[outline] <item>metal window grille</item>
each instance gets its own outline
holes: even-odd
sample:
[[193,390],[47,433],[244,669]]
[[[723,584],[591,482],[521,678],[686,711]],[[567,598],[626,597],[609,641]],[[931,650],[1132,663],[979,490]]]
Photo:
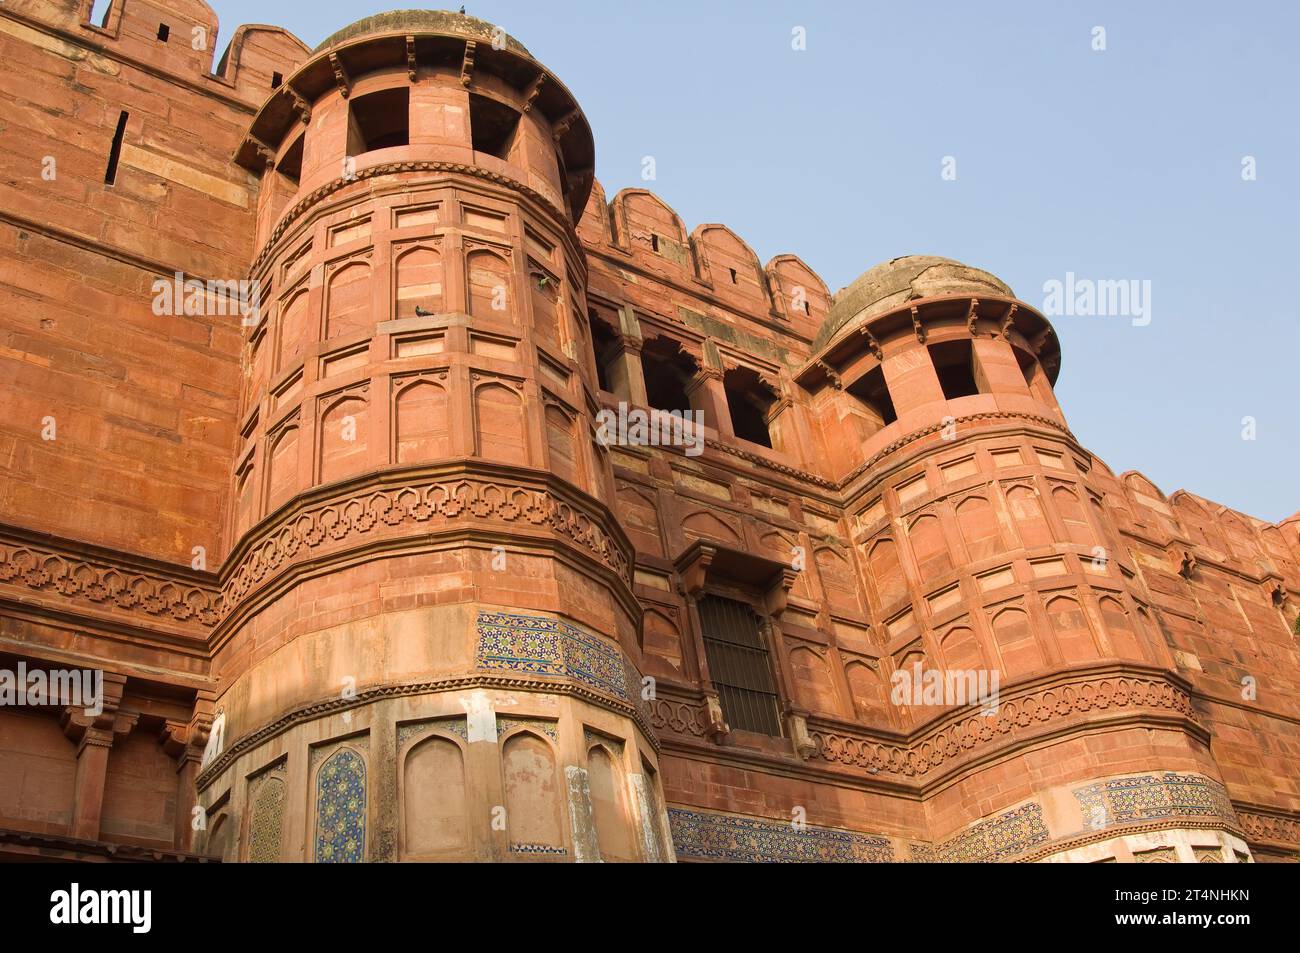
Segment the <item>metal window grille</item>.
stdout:
[[732,728],[776,736],[781,735],[778,699],[768,651],[763,639],[760,619],[749,606],[723,597],[707,595],[698,604],[707,660],[725,718]]

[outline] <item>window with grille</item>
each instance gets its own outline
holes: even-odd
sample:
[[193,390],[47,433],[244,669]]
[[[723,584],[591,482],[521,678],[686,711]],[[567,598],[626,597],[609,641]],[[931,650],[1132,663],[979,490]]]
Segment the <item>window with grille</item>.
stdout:
[[718,693],[724,716],[730,728],[777,736],[781,735],[778,700],[769,655],[762,636],[760,619],[749,606],[736,601],[709,594],[698,605],[703,632],[703,640],[711,676]]

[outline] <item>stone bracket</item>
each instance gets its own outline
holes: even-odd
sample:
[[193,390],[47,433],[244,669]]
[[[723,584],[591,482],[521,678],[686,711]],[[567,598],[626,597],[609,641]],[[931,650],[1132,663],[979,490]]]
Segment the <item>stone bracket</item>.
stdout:
[[467,87],[471,84],[474,68],[477,42],[472,40],[467,40],[464,52],[460,77],[461,86]]
[[350,96],[351,88],[351,80],[342,62],[336,53],[330,53],[328,57],[329,61],[334,73],[336,84],[339,89],[341,94],[345,99]]

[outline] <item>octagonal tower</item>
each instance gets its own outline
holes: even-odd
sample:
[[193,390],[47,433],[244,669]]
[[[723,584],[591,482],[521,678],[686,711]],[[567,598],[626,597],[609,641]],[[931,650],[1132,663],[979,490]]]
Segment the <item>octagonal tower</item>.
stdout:
[[[843,481],[844,501],[882,655],[866,695],[877,694],[896,728],[916,738],[906,762],[861,748],[832,732],[816,736],[818,757],[917,779],[924,786],[927,823],[942,860],[1000,858],[998,843],[1044,859],[1193,859],[1198,851],[1247,853],[1191,696],[1191,686],[1179,673],[1148,594],[1105,498],[1115,478],[1073,438],[1053,392],[1061,355],[1051,323],[994,275],[948,259],[913,255],[877,265],[837,295],[800,377]],[[1141,823],[1162,833],[1148,842]]]
[[631,589],[632,548],[609,510],[611,470],[593,432],[595,379],[585,301],[586,264],[574,229],[592,185],[593,138],[581,110],[563,84],[505,32],[466,15],[407,10],[365,19],[333,35],[287,76],[257,114],[236,160],[262,176],[253,277],[260,284],[261,314],[247,330],[240,435],[229,527],[234,549],[223,573],[224,613],[212,640],[222,720],[198,781],[212,848],[230,860],[389,861],[412,859],[659,860],[671,857],[652,740],[640,702],[640,678],[624,650],[636,644],[640,613]]

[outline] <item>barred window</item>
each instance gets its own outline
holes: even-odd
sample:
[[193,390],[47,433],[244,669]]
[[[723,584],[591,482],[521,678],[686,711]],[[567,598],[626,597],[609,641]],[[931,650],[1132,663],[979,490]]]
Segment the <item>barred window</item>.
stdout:
[[749,605],[714,595],[707,595],[698,603],[707,660],[725,718],[731,728],[776,736],[781,735],[778,700],[768,651],[763,640],[760,619]]

